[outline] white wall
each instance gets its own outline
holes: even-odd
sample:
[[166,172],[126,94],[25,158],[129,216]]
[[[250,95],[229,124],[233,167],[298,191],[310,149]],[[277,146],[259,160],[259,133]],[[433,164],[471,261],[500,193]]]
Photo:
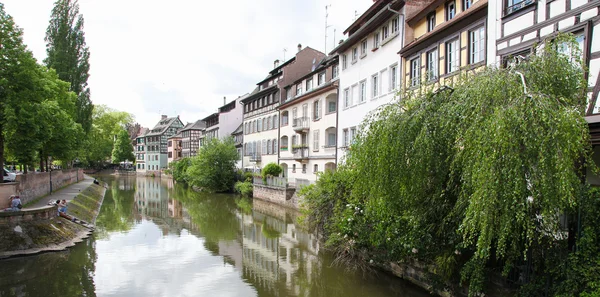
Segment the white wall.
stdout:
[[243,118],[243,106],[240,101],[246,97],[241,97],[236,100],[236,105],[234,109],[227,112],[221,113],[219,115],[219,137],[221,138],[230,137],[233,132],[237,129],[242,122]]
[[[338,161],[342,160],[345,154],[343,134],[343,130],[352,127],[358,127],[361,123],[367,114],[382,105],[391,102],[395,97],[397,90],[400,85],[402,76],[400,72],[401,66],[401,61],[398,52],[402,49],[404,37],[404,18],[400,15],[400,23],[399,34],[387,41],[380,41],[380,46],[376,51],[372,51],[373,47],[373,35],[374,31],[366,37],[368,44],[365,58],[359,58],[356,63],[352,64],[352,48],[359,47],[359,57],[361,42],[360,40],[344,53],[340,54],[340,84],[338,100],[338,110],[339,114],[338,131]],[[358,103],[358,83],[363,80],[367,80],[367,95],[364,103]],[[348,88],[350,91],[355,84],[357,89],[352,99],[353,103],[350,107],[345,108],[344,103],[344,90]],[[379,96],[374,98],[371,94],[372,90],[372,83],[371,79],[374,74],[379,74]],[[396,64],[396,86],[390,86],[390,67]],[[348,67],[343,70],[343,54],[346,54],[348,58]],[[394,15],[389,21],[398,15]]]

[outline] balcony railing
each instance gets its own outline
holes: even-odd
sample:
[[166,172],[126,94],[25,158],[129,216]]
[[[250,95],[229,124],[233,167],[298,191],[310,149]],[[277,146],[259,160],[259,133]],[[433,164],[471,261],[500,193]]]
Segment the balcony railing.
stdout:
[[306,160],[307,160],[309,155],[309,151],[307,147],[303,148],[300,148],[294,149],[294,159],[299,161]]
[[250,162],[261,162],[261,155],[259,154],[251,154],[249,160],[250,158]]
[[288,187],[288,183],[287,178],[283,177],[266,177],[263,181],[263,178],[259,176],[254,176],[253,179],[253,184],[258,185],[264,185],[274,187],[282,188],[286,188]]
[[300,189],[311,184],[311,182],[309,180],[305,179],[297,179],[299,178],[295,179],[295,188],[299,190]]
[[294,131],[299,132],[308,132],[310,127],[310,118],[308,117],[303,117],[299,118],[293,119],[293,127]]
[[535,0],[524,0],[520,2],[519,2],[505,8],[504,15],[505,16],[529,6],[530,5],[535,3],[537,1]]

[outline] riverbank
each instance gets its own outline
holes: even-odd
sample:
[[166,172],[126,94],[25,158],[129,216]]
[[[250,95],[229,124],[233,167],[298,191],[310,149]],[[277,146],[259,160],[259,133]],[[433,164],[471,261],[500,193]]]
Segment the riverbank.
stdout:
[[[92,230],[63,218],[52,215],[45,218],[30,220],[19,220],[14,218],[6,219],[0,223],[0,259],[11,257],[29,255],[52,251],[60,251],[72,246],[88,237]],[[106,190],[103,186],[93,184],[87,176],[84,181],[69,186],[43,200],[61,199],[70,200],[68,214],[93,224],[98,214],[104,198]],[[38,206],[45,201],[36,202],[37,208],[27,208],[20,212],[22,217],[26,217],[28,211],[34,212],[43,210],[49,206]]]

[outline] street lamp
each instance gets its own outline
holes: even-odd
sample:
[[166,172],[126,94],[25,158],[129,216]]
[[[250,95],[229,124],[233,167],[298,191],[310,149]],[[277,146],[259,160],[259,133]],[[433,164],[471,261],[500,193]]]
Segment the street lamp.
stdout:
[[[49,170],[50,188],[50,194],[52,194],[52,178],[51,174],[52,170],[52,166],[50,166],[52,165],[48,166]],[[53,157],[49,156],[48,157],[47,163],[48,162],[52,163],[52,158]]]

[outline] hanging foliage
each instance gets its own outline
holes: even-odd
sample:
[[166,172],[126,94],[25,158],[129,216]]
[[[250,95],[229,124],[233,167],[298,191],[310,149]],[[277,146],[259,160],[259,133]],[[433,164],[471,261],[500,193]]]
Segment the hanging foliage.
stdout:
[[[413,259],[436,265],[445,282],[457,277],[455,271],[462,267],[462,280],[469,285],[470,295],[483,290],[485,267],[490,260],[502,262],[507,274],[515,263],[526,259],[528,249],[543,239],[560,240],[566,237],[559,224],[559,215],[574,211],[581,189],[582,161],[590,160],[589,132],[584,117],[586,83],[580,58],[581,54],[572,38],[560,35],[522,62],[504,69],[490,68],[456,77],[452,86],[430,90],[410,91],[404,93],[401,100],[381,108],[365,120],[341,171],[351,171],[356,177],[351,184],[347,207],[337,207],[328,222],[317,222],[312,225],[329,224],[332,244],[344,249],[343,254],[350,255],[348,245],[359,254],[368,251],[373,260],[402,261]],[[305,191],[309,202],[317,201],[314,196],[327,186],[317,184],[316,188]]]

